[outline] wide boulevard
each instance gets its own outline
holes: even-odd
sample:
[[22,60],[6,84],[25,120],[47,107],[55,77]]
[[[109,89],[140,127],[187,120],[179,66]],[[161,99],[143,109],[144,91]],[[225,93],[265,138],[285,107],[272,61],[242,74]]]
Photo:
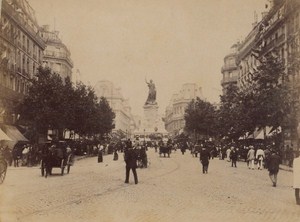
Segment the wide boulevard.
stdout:
[[295,204],[294,193],[292,186],[292,171],[280,170],[278,177],[278,187],[272,187],[267,170],[249,170],[244,162],[238,162],[237,168],[233,168],[226,160],[212,159],[210,163],[208,174],[202,174],[201,166],[198,158],[194,157],[188,152],[183,155],[178,151],[172,153],[170,158],[161,157],[152,148],[148,152],[150,164],[147,169],[138,169],[139,184],[135,185],[131,173],[129,185],[124,183],[125,166],[121,152],[118,161],[113,161],[112,155],[104,155],[104,162],[98,164],[96,157],[86,158],[76,161],[69,174],[61,176],[58,168],[53,169],[54,175],[45,178],[41,176],[39,167],[9,167],[6,179],[0,187],[0,222],[33,222],[37,221],[48,222],[82,222],[92,222],[96,221],[113,222],[180,222],[184,221],[193,222],[205,221],[210,222],[238,221],[249,222],[257,221],[288,222],[300,221],[300,207]]

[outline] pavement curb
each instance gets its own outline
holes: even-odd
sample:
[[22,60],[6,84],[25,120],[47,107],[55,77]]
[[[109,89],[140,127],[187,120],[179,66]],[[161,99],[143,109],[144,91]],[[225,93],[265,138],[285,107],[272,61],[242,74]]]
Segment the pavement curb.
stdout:
[[282,170],[290,172],[293,172],[293,168],[291,168],[287,166],[280,166],[279,169]]

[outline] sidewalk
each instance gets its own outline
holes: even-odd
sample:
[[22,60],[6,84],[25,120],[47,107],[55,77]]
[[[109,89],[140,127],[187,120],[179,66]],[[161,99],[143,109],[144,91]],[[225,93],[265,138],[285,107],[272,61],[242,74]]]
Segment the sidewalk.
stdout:
[[282,170],[286,170],[285,171],[293,172],[293,168],[282,164],[281,163],[279,167],[281,171]]

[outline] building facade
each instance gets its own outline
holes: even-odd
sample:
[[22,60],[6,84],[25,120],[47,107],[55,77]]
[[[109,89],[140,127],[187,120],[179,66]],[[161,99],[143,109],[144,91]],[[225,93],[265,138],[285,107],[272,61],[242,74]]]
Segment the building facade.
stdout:
[[223,76],[221,83],[223,89],[223,93],[224,93],[224,89],[226,89],[226,86],[231,83],[236,84],[237,84],[238,77],[239,71],[237,64],[237,53],[238,45],[239,43],[232,45],[230,53],[227,54],[224,58],[224,64],[222,68],[221,67],[221,72]]
[[[299,70],[300,52],[300,15],[300,2],[297,0],[274,0],[270,2],[268,11],[262,13],[262,18],[260,22],[255,21],[252,29],[244,40],[238,44],[236,56],[236,63],[238,72],[237,83],[240,90],[250,90],[253,83],[253,77],[257,69],[260,64],[259,59],[268,53],[272,53],[281,58],[285,66],[285,70],[288,74],[289,81],[285,81],[285,84],[290,84],[292,99],[295,104],[299,104],[300,98],[300,74]],[[299,143],[299,138],[294,128],[293,132],[289,132],[287,137],[290,142],[289,143],[295,144]],[[296,115],[296,119],[300,120],[300,110],[295,108],[292,115]],[[223,89],[226,86],[222,83]]]
[[16,118],[16,115],[13,110],[14,106],[23,99],[24,95],[27,93],[30,80],[34,75],[38,66],[42,65],[43,55],[43,51],[46,46],[40,35],[40,29],[35,16],[35,12],[26,0],[2,0],[0,28],[0,123],[13,124]]
[[69,50],[65,44],[63,43],[59,37],[59,32],[57,31],[50,31],[48,24],[41,27],[41,36],[46,44],[46,48],[44,52],[43,61],[44,65],[50,68],[53,72],[57,73],[61,76],[63,80],[68,77],[72,80],[72,76],[73,62],[71,59],[71,54]]
[[105,97],[116,116],[114,121],[115,127],[114,131],[112,132],[120,130],[125,134],[130,137],[132,131],[133,123],[133,117],[131,112],[131,108],[127,99],[124,99],[120,88],[116,88],[113,83],[109,81],[104,80],[97,82],[97,83],[94,87],[95,92],[98,97]]
[[202,89],[195,83],[185,83],[187,84],[183,84],[181,90],[177,93],[173,94],[169,104],[166,109],[164,118],[165,128],[170,135],[171,136],[175,136],[181,133],[183,130],[185,126],[185,122],[184,118],[185,110],[190,102],[194,99],[198,98],[196,97],[202,98]]

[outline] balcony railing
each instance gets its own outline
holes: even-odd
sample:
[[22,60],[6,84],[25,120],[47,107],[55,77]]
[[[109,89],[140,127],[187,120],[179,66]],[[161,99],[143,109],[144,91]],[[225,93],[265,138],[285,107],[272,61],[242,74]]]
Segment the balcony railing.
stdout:
[[63,59],[67,60],[69,63],[73,65],[73,64],[72,60],[71,60],[69,55],[67,53],[61,52],[50,51],[46,50],[45,52],[44,50],[44,57],[49,57]]
[[237,69],[237,66],[234,64],[226,64],[222,66],[221,71],[221,72],[231,70]]
[[235,77],[231,77],[223,78],[221,81],[221,85],[232,82],[237,82],[238,78],[237,76],[233,76]]

